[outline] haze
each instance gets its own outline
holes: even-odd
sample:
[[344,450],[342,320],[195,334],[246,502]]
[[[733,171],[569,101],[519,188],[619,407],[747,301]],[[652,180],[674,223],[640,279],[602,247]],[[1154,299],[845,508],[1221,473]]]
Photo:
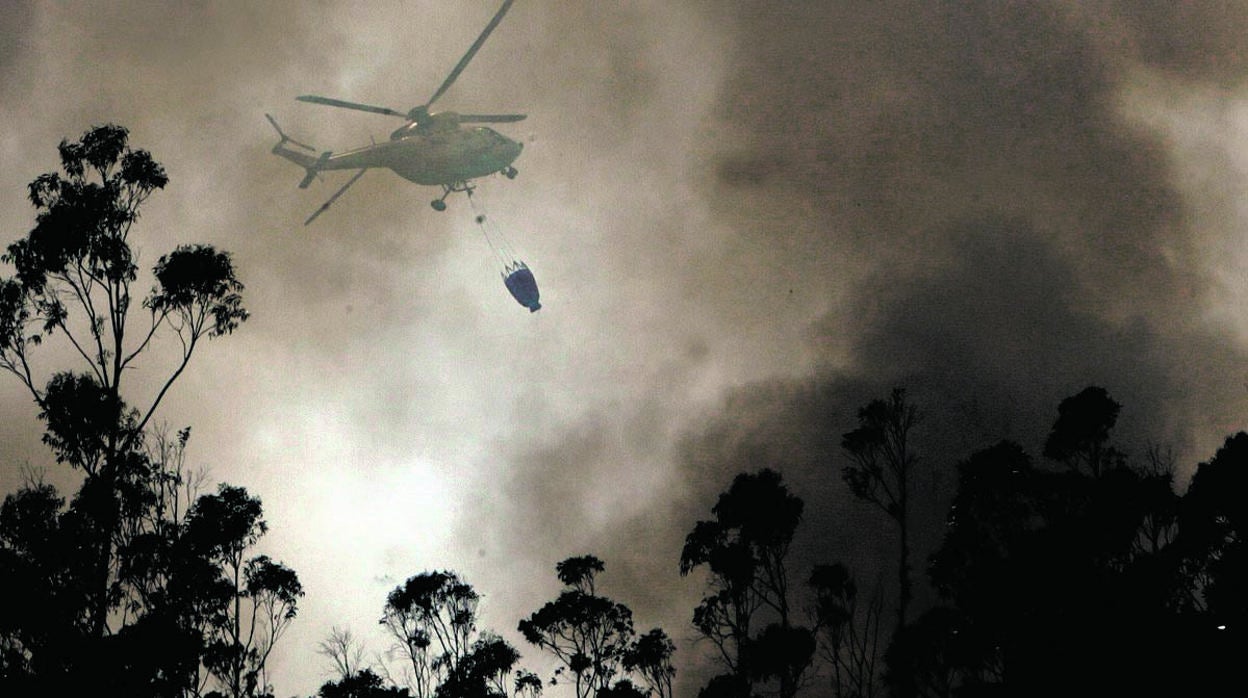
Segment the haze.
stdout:
[[[525,143],[515,181],[492,176],[478,190],[490,214],[538,276],[544,309],[531,315],[508,296],[462,195],[434,213],[435,190],[372,171],[308,228],[301,224],[348,176],[343,172],[298,191],[299,168],[271,155],[270,112],[294,139],[337,151],[386,137],[398,120],[293,101],[314,93],[405,110],[426,100],[497,8],[496,1],[367,3],[7,3],[0,33],[0,218],[8,245],[34,224],[25,185],[57,165],[55,144],[102,122],[120,123],[167,168],[171,184],[150,200],[138,229],[143,268],[179,243],[205,242],[233,252],[252,317],[233,337],[205,345],[163,409],[170,427],[193,426],[190,459],[216,481],[242,485],[262,499],[270,529],[261,548],[297,571],[308,593],[273,662],[278,695],[312,695],[327,675],[315,644],[338,625],[385,649],[376,623],[387,591],[420,570],[456,569],[484,595],[482,626],[500,631],[537,667],[541,656],[514,632],[517,621],[557,593],[554,562],[590,552],[606,561],[601,589],[634,608],[639,629],[661,625],[680,642],[678,694],[692,695],[702,675],[689,618],[703,587],[676,574],[681,541],[736,472],[772,466],[808,501],[799,555],[870,560],[888,544],[870,539],[839,478],[839,435],[852,427],[856,407],[900,384],[925,408],[925,457],[949,463],[1002,436],[1038,444],[1060,399],[1094,382],[1123,402],[1122,441],[1173,445],[1184,475],[1244,422],[1248,400],[1248,248],[1243,233],[1248,175],[1248,8],[1229,3],[1035,2],[518,2],[438,107],[468,112],[526,112],[528,120],[497,129]],[[35,406],[15,381],[0,382],[0,483],[10,492],[30,467],[67,479],[41,444]]]

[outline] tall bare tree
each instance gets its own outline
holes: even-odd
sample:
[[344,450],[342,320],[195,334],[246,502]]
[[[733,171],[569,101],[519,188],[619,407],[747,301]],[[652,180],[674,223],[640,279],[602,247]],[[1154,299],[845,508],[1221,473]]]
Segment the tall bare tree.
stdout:
[[834,695],[840,698],[873,698],[880,690],[879,666],[882,655],[880,624],[883,611],[883,597],[878,591],[869,598],[865,604],[861,604],[857,586],[848,569],[842,563],[828,565],[817,565],[812,572],[808,585],[815,591],[814,624],[819,640],[819,652],[831,670],[831,685]]
[[919,420],[917,408],[908,402],[904,390],[897,387],[886,400],[875,400],[858,410],[858,428],[843,435],[842,447],[852,462],[842,470],[843,478],[857,498],[875,505],[896,523],[898,534],[897,582],[898,586],[897,623],[898,630],[905,626],[908,608],[913,596],[910,560],[910,534],[909,519],[911,478],[917,457],[909,442],[911,432]]

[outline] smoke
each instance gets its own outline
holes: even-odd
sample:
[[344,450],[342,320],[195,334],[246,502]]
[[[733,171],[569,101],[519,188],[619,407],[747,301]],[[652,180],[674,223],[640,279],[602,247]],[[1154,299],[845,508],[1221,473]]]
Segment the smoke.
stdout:
[[[717,239],[705,249],[714,261],[677,270],[674,286],[696,294],[698,318],[714,317],[720,328],[706,350],[674,371],[695,372],[734,351],[769,369],[765,377],[737,367],[717,403],[671,400],[672,382],[652,382],[656,397],[611,415],[596,412],[575,421],[538,446],[515,446],[508,510],[516,515],[513,540],[550,561],[589,550],[603,557],[621,598],[684,638],[701,583],[692,577],[656,596],[642,592],[674,576],[683,537],[739,472],[775,467],[807,503],[807,516],[793,555],[794,570],[808,570],[811,563],[845,559],[865,581],[883,575],[894,552],[887,521],[850,497],[840,482],[839,436],[855,427],[855,409],[902,386],[925,415],[915,439],[926,467],[916,486],[924,504],[916,514],[921,551],[938,543],[943,505],[956,478],[956,461],[1004,437],[1018,440],[1037,456],[1060,400],[1091,384],[1105,386],[1125,407],[1115,439],[1138,457],[1152,443],[1175,449],[1179,486],[1226,435],[1245,426],[1244,346],[1218,317],[1219,290],[1206,246],[1236,232],[1234,207],[1197,210],[1176,143],[1146,115],[1187,89],[1215,90],[1222,103],[1242,96],[1245,13],[1213,3],[1141,10],[1136,4],[846,2],[700,5],[730,35],[723,84],[693,154],[710,175],[695,185]],[[664,402],[655,438],[609,440]],[[695,645],[685,644],[688,693],[707,675]],[[1242,171],[1203,172],[1230,192],[1242,189]],[[629,476],[652,482],[657,461],[663,488],[630,487]],[[663,451],[672,423],[681,425],[675,450]],[[1167,87],[1137,98],[1141,79]],[[615,496],[613,518],[596,508],[604,496]],[[650,501],[640,513],[634,499],[641,490]],[[706,234],[683,228],[672,237]]]
[[[21,5],[0,30],[0,85],[6,89],[0,207],[11,240],[30,229],[25,183],[55,166],[55,143],[105,121],[120,123],[169,170],[171,186],[150,200],[139,228],[143,266],[181,242],[210,242],[233,252],[253,318],[231,339],[203,347],[165,405],[171,425],[194,425],[191,456],[265,501],[269,552],[298,571],[309,593],[273,667],[279,692],[309,694],[321,682],[314,645],[333,626],[373,629],[387,590],[422,569],[455,569],[485,595],[483,626],[503,632],[536,665],[537,653],[512,632],[517,621],[556,595],[555,561],[592,552],[607,563],[599,588],[634,608],[640,630],[660,624],[678,641],[682,696],[714,671],[688,625],[702,582],[676,573],[682,539],[738,472],[775,467],[807,505],[793,567],[843,558],[869,580],[894,553],[881,517],[846,496],[839,443],[861,405],[901,385],[926,414],[915,440],[930,468],[921,486],[934,503],[951,485],[957,460],[1001,437],[1016,438],[1036,454],[1061,398],[1098,383],[1124,405],[1117,438],[1137,454],[1149,442],[1174,445],[1183,477],[1245,420],[1245,323],[1233,302],[1244,299],[1241,195],[1247,171],[1243,91],[1248,13],[1224,3],[1034,2],[785,2],[584,3],[517,3],[438,107],[468,112],[525,112],[529,120],[498,129],[525,143],[516,181],[483,180],[479,197],[537,275],[545,308],[531,316],[508,297],[462,199],[438,215],[427,204],[437,192],[371,171],[309,228],[300,224],[346,179],[330,177],[301,192],[298,169],[267,152],[276,138],[262,115],[270,112],[293,138],[336,151],[384,138],[396,124],[384,117],[295,103],[296,94],[318,94],[405,110],[428,99],[498,4],[386,2],[351,10],[328,3]],[[4,391],[4,461],[35,461],[41,452],[28,395]],[[926,545],[939,534],[939,504],[920,513]],[[155,359],[133,377],[140,388],[162,373]]]

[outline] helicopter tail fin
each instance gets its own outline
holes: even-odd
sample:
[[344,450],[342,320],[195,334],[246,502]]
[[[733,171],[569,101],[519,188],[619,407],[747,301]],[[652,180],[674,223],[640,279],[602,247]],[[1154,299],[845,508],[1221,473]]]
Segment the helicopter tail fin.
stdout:
[[309,156],[305,156],[300,153],[295,153],[306,159],[309,164],[305,164],[305,175],[298,186],[302,189],[307,188],[311,182],[317,175],[320,169],[331,155],[331,151],[324,151],[317,160],[312,160]]
[[299,183],[299,188],[306,188],[332,153],[326,150],[317,157],[289,147],[287,143],[306,150],[315,152],[314,147],[296,141],[285,134],[271,115],[266,113],[266,117],[279,135],[279,142],[272,147],[272,153],[291,161],[305,169],[306,173],[304,179]]

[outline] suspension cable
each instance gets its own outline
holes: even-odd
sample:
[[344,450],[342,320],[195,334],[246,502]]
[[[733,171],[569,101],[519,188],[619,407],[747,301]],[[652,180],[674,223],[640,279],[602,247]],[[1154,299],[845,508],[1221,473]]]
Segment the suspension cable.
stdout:
[[499,264],[500,272],[504,276],[522,264],[514,247],[501,230],[487,214],[483,203],[470,189],[467,193],[477,223],[486,241]]

